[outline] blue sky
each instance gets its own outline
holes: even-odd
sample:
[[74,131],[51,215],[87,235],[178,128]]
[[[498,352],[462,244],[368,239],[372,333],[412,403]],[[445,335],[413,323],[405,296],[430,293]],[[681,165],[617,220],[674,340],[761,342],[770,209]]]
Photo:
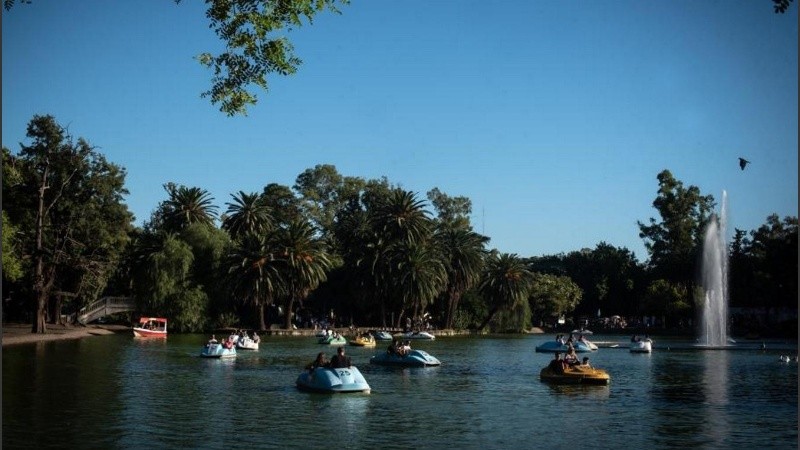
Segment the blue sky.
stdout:
[[[601,241],[634,251],[641,262],[648,259],[636,223],[658,215],[651,205],[658,189],[656,175],[665,168],[686,185],[694,185],[719,200],[726,189],[729,201],[729,229],[755,230],[771,214],[798,216],[798,4],[785,15],[774,14],[771,1],[500,1],[354,1],[339,14],[320,14],[312,25],[286,32],[304,63],[293,77],[270,76],[269,92],[257,91],[259,102],[246,117],[227,117],[199,95],[210,86],[211,74],[192,58],[203,51],[217,51],[221,45],[208,25],[201,2],[160,0],[130,2],[34,0],[2,14],[2,144],[15,152],[25,140],[26,125],[35,114],[51,114],[75,136],[85,137],[109,160],[127,169],[128,204],[140,225],[166,195],[161,185],[171,182],[208,189],[222,212],[235,191],[256,192],[271,182],[292,186],[298,174],[318,164],[334,164],[342,175],[387,179],[422,197],[432,188],[473,200],[473,226],[491,238],[490,247],[526,257],[594,248]],[[739,155],[753,162],[744,172],[737,167]]]

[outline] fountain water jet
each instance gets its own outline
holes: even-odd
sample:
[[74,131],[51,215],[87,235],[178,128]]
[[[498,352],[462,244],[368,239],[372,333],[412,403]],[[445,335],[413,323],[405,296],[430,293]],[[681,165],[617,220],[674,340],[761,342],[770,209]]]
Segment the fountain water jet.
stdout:
[[704,237],[701,267],[701,284],[705,292],[701,322],[701,336],[698,343],[705,346],[714,347],[726,346],[731,342],[728,336],[727,322],[728,312],[728,251],[725,237],[727,216],[727,193],[723,190],[721,208],[719,216],[713,214],[706,228]]

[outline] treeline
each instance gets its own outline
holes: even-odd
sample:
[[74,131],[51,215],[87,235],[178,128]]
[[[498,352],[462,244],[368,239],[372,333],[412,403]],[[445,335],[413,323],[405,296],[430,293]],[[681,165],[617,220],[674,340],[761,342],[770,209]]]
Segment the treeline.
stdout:
[[[369,179],[340,175],[333,165],[319,165],[300,174],[292,187],[268,183],[261,192],[237,192],[220,208],[205,189],[166,183],[165,196],[142,227],[133,227],[133,217],[124,203],[126,170],[107,161],[84,139],[75,140],[52,116],[34,116],[27,128],[28,140],[16,154],[3,147],[3,312],[5,321],[31,320],[33,332],[45,332],[47,326],[103,296],[134,296],[139,314],[167,316],[174,331],[190,332],[230,326],[264,329],[274,322],[288,328],[334,312],[338,325],[402,326],[407,318],[424,318],[440,328],[518,331],[563,317],[575,319],[598,315],[657,316],[669,327],[690,324],[705,298],[694,277],[704,229],[715,206],[713,196],[702,196],[697,187],[685,187],[666,170],[658,174],[658,192],[653,205],[661,217],[638,225],[651,259],[641,264],[631,251],[601,242],[596,248],[540,257],[525,257],[491,250],[489,237],[476,233],[470,222],[471,200],[450,196],[433,187],[424,199],[383,179]],[[731,247],[731,306],[770,307],[797,306],[797,218],[770,216],[762,227],[749,233],[738,229]]]

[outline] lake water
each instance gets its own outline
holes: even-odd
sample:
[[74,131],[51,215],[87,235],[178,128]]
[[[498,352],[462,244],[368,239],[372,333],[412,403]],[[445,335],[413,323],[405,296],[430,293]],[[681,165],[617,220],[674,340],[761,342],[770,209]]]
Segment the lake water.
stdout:
[[[786,449],[798,447],[798,363],[780,363],[779,354],[797,355],[796,342],[769,342],[766,351],[759,350],[760,343],[742,344],[731,350],[699,351],[686,342],[656,338],[653,354],[632,354],[626,349],[603,348],[588,355],[595,366],[606,369],[612,378],[610,386],[553,386],[540,382],[538,374],[553,355],[534,352],[534,347],[551,337],[539,335],[515,336],[447,337],[412,344],[442,360],[442,367],[404,369],[369,365],[369,357],[384,348],[369,349],[347,346],[347,352],[373,389],[371,394],[310,394],[296,390],[295,380],[302,368],[324,349],[331,356],[336,348],[319,345],[313,337],[263,337],[259,352],[240,352],[235,361],[209,360],[197,356],[207,335],[173,335],[165,340],[141,340],[124,333],[77,340],[4,347],[2,351],[2,448],[220,448],[605,448],[769,448]],[[594,336],[594,341],[624,341],[618,336]]]

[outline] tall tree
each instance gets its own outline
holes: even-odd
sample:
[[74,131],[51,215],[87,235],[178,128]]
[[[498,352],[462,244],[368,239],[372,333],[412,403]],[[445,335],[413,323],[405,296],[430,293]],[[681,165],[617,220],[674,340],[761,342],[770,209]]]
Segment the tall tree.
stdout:
[[472,211],[471,199],[462,196],[454,197],[449,196],[438,189],[434,188],[427,193],[427,197],[433,206],[437,214],[436,222],[447,228],[462,228],[471,229],[470,219],[470,215]]
[[171,327],[182,332],[199,332],[207,325],[209,298],[202,288],[196,283],[192,272],[195,261],[195,256],[190,245],[175,234],[163,231],[152,233],[144,233],[135,244],[135,261],[132,268],[133,284],[138,310],[150,315],[162,315],[171,318]]
[[315,236],[315,230],[308,222],[296,221],[279,231],[277,246],[283,263],[281,269],[281,277],[286,287],[286,294],[284,303],[285,325],[286,329],[291,329],[293,313],[296,303],[302,308],[302,303],[311,291],[317,288],[327,277],[327,273],[332,267],[332,262],[323,242]]
[[[400,242],[390,248],[386,256],[391,262],[393,270],[392,278],[396,291],[400,296],[403,311],[410,309],[412,318],[418,318],[428,305],[444,288],[447,283],[447,274],[440,253],[430,240],[420,242]],[[403,313],[402,311],[398,320],[402,319]]]
[[582,298],[582,291],[579,286],[575,283],[567,276],[557,276],[548,274],[534,273],[532,279],[529,300],[531,307],[531,311],[534,317],[546,322],[550,319],[563,317],[572,313],[580,302]]
[[523,260],[517,254],[490,254],[478,289],[490,305],[489,314],[479,326],[478,330],[484,329],[499,311],[511,309],[520,303],[527,300],[533,280],[533,275],[526,267]]
[[256,193],[247,194],[241,190],[237,195],[232,195],[233,203],[225,203],[228,207],[222,222],[222,228],[229,232],[234,239],[238,238],[249,233],[260,235],[267,233],[274,226],[270,208],[266,203],[264,197]]
[[285,228],[295,221],[303,221],[304,217],[299,199],[294,194],[290,188],[286,186],[274,183],[270,183],[263,188],[262,196],[265,204],[271,210],[274,226]]
[[479,281],[486,254],[485,246],[490,239],[464,228],[447,228],[439,226],[435,235],[437,243],[443,259],[447,276],[447,285],[446,289],[447,305],[444,323],[444,327],[449,329],[453,327],[461,296]]
[[692,292],[694,284],[695,263],[702,244],[703,231],[710,214],[715,205],[713,195],[702,196],[698,187],[694,186],[684,187],[683,183],[675,178],[667,169],[658,174],[659,187],[657,196],[652,205],[661,217],[660,221],[651,217],[648,225],[637,221],[640,229],[640,237],[644,239],[646,248],[650,256],[649,267],[655,278],[661,278],[674,282],[684,284],[687,292]]
[[396,261],[404,259],[398,252],[411,250],[414,245],[425,245],[427,240],[432,239],[433,223],[424,207],[424,201],[418,200],[413,192],[395,188],[388,192],[387,196],[374,198],[375,202],[371,205],[369,219],[373,234],[376,238],[372,243],[369,254],[371,258],[372,273],[375,281],[378,285],[377,290],[381,293],[382,311],[388,306],[398,308],[398,327],[402,316],[405,305],[403,301],[409,294],[398,289],[397,266]]
[[274,233],[259,233],[248,232],[238,240],[227,257],[229,283],[236,298],[240,299],[246,304],[251,304],[256,308],[259,322],[259,329],[263,331],[267,328],[265,320],[265,307],[273,303],[278,294],[285,291],[285,284],[281,270],[282,264],[278,257],[279,250]]
[[213,203],[213,198],[206,190],[196,187],[189,187],[168,183],[163,186],[168,194],[168,198],[162,205],[163,223],[165,228],[172,232],[179,232],[194,223],[201,223],[213,227],[216,216],[217,207]]
[[[74,292],[81,289],[82,283],[94,277],[95,292],[102,290],[107,274],[124,245],[132,216],[122,202],[122,196],[127,193],[124,188],[125,171],[109,162],[81,137],[75,143],[65,129],[51,115],[36,116],[28,123],[27,136],[31,141],[29,145],[22,145],[17,160],[21,180],[6,193],[20,199],[9,203],[9,217],[14,217],[18,226],[33,231],[25,236],[26,253],[32,256],[33,308],[32,333],[46,333],[46,312],[51,290],[60,284]],[[23,210],[13,211],[15,207]]]

